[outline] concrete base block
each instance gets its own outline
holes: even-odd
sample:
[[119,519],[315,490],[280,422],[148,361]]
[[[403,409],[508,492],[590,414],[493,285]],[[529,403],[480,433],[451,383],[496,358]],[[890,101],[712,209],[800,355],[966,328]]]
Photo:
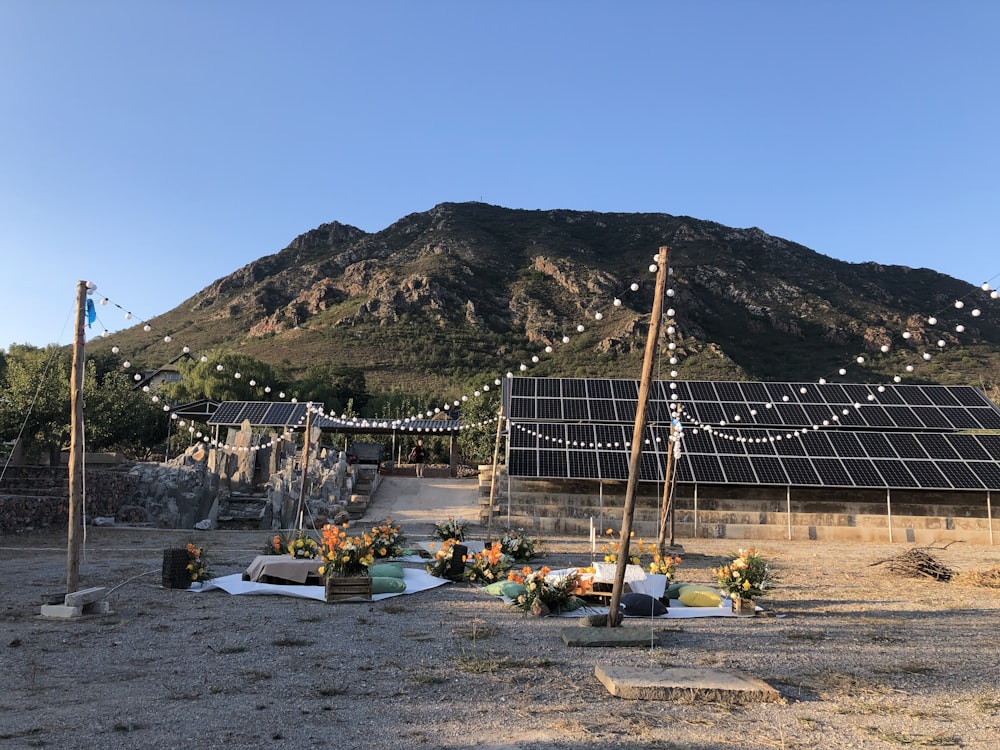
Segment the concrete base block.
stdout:
[[107,587],[93,587],[66,594],[64,603],[68,606],[83,606],[101,600],[107,595],[108,591]]
[[629,699],[650,700],[707,700],[725,702],[782,702],[782,697],[778,691],[760,679],[737,672],[698,668],[642,668],[607,665],[596,665],[595,674],[613,696]]
[[63,604],[56,604],[54,605],[41,605],[41,616],[46,617],[62,619],[67,619],[79,617],[83,615],[83,606],[70,606]]

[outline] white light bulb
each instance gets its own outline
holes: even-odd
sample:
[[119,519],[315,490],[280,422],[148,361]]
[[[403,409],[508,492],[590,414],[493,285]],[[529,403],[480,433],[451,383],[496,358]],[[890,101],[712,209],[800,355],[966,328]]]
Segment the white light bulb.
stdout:
[[131,367],[131,365],[130,361],[126,360],[123,363],[123,368],[127,369]]
[[533,355],[531,359],[531,360],[533,363],[537,363],[541,360],[540,359],[537,355]]
[[896,383],[900,383],[902,379],[899,375],[893,377],[893,381]]
[[264,390],[266,394],[267,393],[270,393],[271,391],[272,390],[270,386],[265,386]]
[[621,299],[616,297],[613,301],[613,306],[618,307],[622,305],[622,301]]
[[548,353],[552,353],[553,349],[551,345],[547,345],[545,348],[545,352]]
[[937,324],[937,318],[932,316],[933,317],[929,317],[927,321],[929,325],[933,325],[932,326]]
[[[973,317],[978,317],[981,315],[981,311],[978,309],[974,309],[970,312]],[[993,293],[996,294],[996,292]]]
[[904,331],[901,336],[905,339],[910,339],[912,335],[912,333],[908,331]]
[[190,347],[186,346],[182,347],[182,352],[186,354],[189,353],[190,353]]
[[166,343],[170,343],[171,341],[171,336],[168,335],[164,337],[163,341]]
[[843,368],[841,368],[838,370],[838,374],[842,376],[844,376],[847,374],[847,370]]
[[206,355],[202,355],[200,358],[200,362],[202,362],[203,363],[208,361],[208,357]]
[[116,345],[117,346],[113,346],[111,350],[113,354],[118,354],[120,350],[118,346]]
[[216,370],[220,372],[224,370],[224,366],[220,364],[216,366]]
[[965,331],[965,329],[964,325],[960,324],[959,324],[955,326],[955,331],[959,333],[961,333]]
[[144,331],[147,332],[151,331],[151,327],[149,324],[145,324],[143,328]]
[[249,385],[252,387],[256,386],[256,382],[253,378],[249,381]]
[[890,351],[890,347],[887,345],[882,345],[879,350],[883,353],[887,353]]
[[925,361],[929,361],[932,358],[930,353],[925,353],[923,354],[923,358]]
[[563,336],[562,339],[562,343],[566,344],[569,343],[570,340],[568,336]]
[[942,339],[940,339],[936,342],[938,347],[946,347],[946,342]]
[[579,324],[576,328],[577,331],[582,333],[585,329],[585,327],[583,324]]
[[988,282],[984,282],[981,286],[982,291],[990,291],[990,285]]
[[914,369],[913,365],[906,365],[905,369],[907,373],[911,373],[915,370]]
[[242,376],[241,373],[237,372],[235,373],[234,374],[234,378],[237,379],[241,379]]
[[603,313],[597,311],[594,315],[595,320],[599,320],[598,321],[603,319]]
[[652,273],[656,273],[658,269],[657,265],[655,264],[651,264],[648,268],[648,270]]
[[954,303],[954,307],[957,309],[961,309],[964,308],[964,302],[960,300],[959,300]]
[[672,308],[668,308],[665,314],[669,317],[675,317],[676,311]]
[[131,320],[133,316],[134,315],[130,312],[126,312],[125,315],[125,319],[127,320]]
[[635,282],[633,282],[630,287],[631,291],[636,292],[639,288],[639,284]]
[[855,361],[859,364],[864,364],[865,360],[866,359],[862,356],[858,356]]

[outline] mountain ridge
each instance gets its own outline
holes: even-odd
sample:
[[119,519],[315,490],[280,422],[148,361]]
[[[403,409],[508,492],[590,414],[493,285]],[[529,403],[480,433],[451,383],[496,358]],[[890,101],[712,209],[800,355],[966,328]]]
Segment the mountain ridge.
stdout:
[[[660,245],[670,246],[676,352],[678,377],[809,381],[834,375],[849,362],[853,380],[887,380],[913,360],[921,365],[911,378],[989,386],[1000,363],[1000,304],[969,284],[928,269],[840,261],[756,228],[738,229],[710,221],[661,213],[602,213],[590,211],[509,209],[481,203],[442,203],[427,211],[410,214],[373,234],[335,220],[302,233],[278,252],[260,257],[213,283],[149,323],[195,350],[235,350],[287,371],[294,379],[312,364],[331,362],[364,368],[370,389],[455,392],[465,383],[528,363],[534,375],[636,377],[641,362],[652,299],[651,262]],[[176,347],[135,327],[113,337],[136,362],[153,368],[177,355]],[[983,314],[975,319],[953,303],[970,297]],[[931,363],[922,362],[913,346],[933,349]],[[926,322],[933,314],[942,319],[936,327]]]

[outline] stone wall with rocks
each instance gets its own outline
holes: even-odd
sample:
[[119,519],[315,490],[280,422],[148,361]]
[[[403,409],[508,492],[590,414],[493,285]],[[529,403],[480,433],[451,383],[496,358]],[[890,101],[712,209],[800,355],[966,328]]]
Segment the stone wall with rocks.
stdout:
[[[55,527],[68,525],[69,481],[68,468],[28,467],[8,467],[0,484],[0,534],[22,533]],[[136,479],[125,472],[88,470],[85,473],[85,513],[87,518],[114,517],[124,505],[130,502],[137,488]]]

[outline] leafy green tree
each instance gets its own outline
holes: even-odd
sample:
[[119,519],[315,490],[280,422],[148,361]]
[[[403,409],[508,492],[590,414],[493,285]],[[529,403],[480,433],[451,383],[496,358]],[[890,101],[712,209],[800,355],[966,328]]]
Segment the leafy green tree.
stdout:
[[[223,401],[275,400],[284,388],[270,365],[247,355],[231,353],[209,353],[203,360],[178,362],[182,380],[162,387],[163,394],[174,403],[185,403],[207,398]],[[264,390],[271,387],[270,394]]]
[[294,385],[299,401],[308,400],[322,402],[329,413],[340,413],[344,411],[348,403],[352,402],[353,408],[362,411],[370,398],[367,388],[365,374],[362,368],[341,364],[327,363],[309,367],[303,379]]
[[132,380],[121,370],[101,371],[97,362],[88,359],[83,390],[87,448],[92,451],[114,451],[139,459],[148,457],[151,452],[158,452],[164,444],[168,427],[162,400],[154,402],[149,394],[136,389]]
[[71,359],[70,351],[53,345],[43,349],[27,345],[12,345],[6,356],[6,366],[0,394],[0,433],[4,441],[12,441],[21,436],[27,458],[36,460],[46,453],[58,463],[60,448],[68,444],[70,420],[70,402],[69,398]]
[[[484,393],[478,397],[470,397],[468,401],[463,402],[461,418],[465,427],[457,438],[458,446],[464,461],[468,463],[492,462],[496,437],[497,419],[500,401],[500,390],[498,388]],[[503,457],[502,451],[500,455],[501,461]]]

